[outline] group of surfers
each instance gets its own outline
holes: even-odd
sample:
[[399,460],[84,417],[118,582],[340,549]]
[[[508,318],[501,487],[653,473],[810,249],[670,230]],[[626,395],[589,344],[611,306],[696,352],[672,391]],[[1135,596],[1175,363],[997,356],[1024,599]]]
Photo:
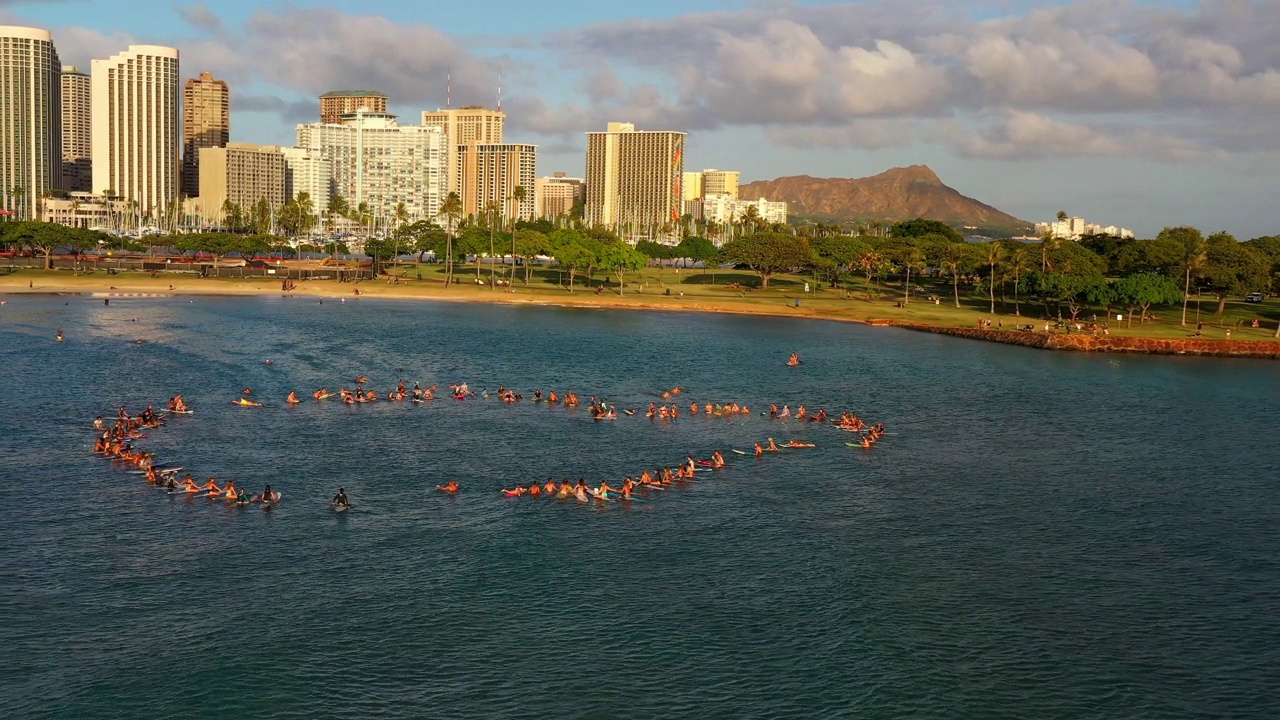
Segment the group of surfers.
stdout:
[[[699,467],[714,469],[724,468],[727,464],[722,452],[715,450],[709,459],[697,461],[690,455],[674,470],[669,466],[650,471],[646,469],[638,476],[626,476],[618,488],[604,481],[594,488],[580,478],[575,484],[567,480],[557,482],[549,477],[544,483],[534,482],[526,486],[518,485],[500,490],[504,497],[543,497],[560,499],[575,498],[582,503],[593,499],[607,501],[612,499],[609,493],[615,493],[623,500],[631,500],[636,490],[655,489],[664,490],[671,485],[694,480]],[[758,442],[754,443],[754,455],[758,458],[769,452],[777,452],[785,448],[814,448],[816,444],[792,440],[780,446],[772,436],[764,443]],[[455,494],[458,490],[458,484],[451,480],[449,486],[435,486],[440,490]]]
[[780,411],[776,403],[770,405],[769,415],[771,419],[788,419],[794,417],[795,419],[804,420],[815,422],[825,422],[829,419],[825,409],[821,409],[816,413],[810,414],[804,404],[799,405],[794,414],[788,405],[784,405]]
[[[149,406],[137,416],[130,416],[124,407],[120,407],[116,422],[110,430],[104,430],[105,424],[100,415],[93,423],[94,429],[103,431],[95,441],[93,451],[101,456],[129,464],[142,471],[148,484],[166,490],[171,494],[184,492],[191,496],[206,496],[225,499],[243,505],[259,502],[269,506],[279,501],[280,495],[267,484],[262,493],[253,496],[246,487],[237,487],[233,479],[220,486],[215,477],[210,476],[206,482],[198,483],[189,472],[179,481],[177,477],[182,467],[158,467],[155,461],[155,454],[134,448],[129,440],[146,436],[139,434],[142,429],[160,428],[164,416],[157,413]],[[180,395],[169,402],[174,406]]]
[[[699,463],[691,455],[674,470],[669,466],[651,471],[646,469],[637,477],[627,476],[618,487],[611,486],[606,480],[596,487],[588,486],[584,479],[579,479],[576,484],[566,480],[558,482],[549,477],[544,483],[533,482],[526,486],[519,485],[501,491],[505,497],[544,497],[561,499],[574,498],[581,502],[587,502],[592,499],[607,501],[611,499],[611,492],[627,500],[633,499],[633,491],[640,489],[665,489],[675,483],[693,480]],[[723,467],[725,463],[722,455],[718,451],[713,454],[713,459],[701,463],[706,466]],[[453,483],[455,492],[458,487]],[[442,490],[447,489],[437,485]]]

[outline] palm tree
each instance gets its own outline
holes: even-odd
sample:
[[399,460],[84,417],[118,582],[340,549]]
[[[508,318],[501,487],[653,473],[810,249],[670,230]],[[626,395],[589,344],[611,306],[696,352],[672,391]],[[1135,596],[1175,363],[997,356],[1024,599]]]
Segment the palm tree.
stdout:
[[437,216],[442,216],[446,218],[447,226],[446,278],[446,288],[451,284],[453,267],[453,246],[457,224],[462,216],[463,210],[461,200],[457,192],[449,192],[442,203]]
[[1010,254],[1007,262],[1007,266],[1014,276],[1014,286],[1015,316],[1020,316],[1019,292],[1020,282],[1020,277],[1022,272],[1030,269],[1028,253],[1026,247],[1019,247]]
[[516,203],[516,210],[511,224],[512,254],[512,262],[509,281],[509,284],[514,282],[514,277],[516,261],[516,234],[515,223],[520,214],[520,208],[527,196],[527,190],[522,186],[518,185],[513,188],[511,199]]
[[988,251],[986,259],[990,269],[990,275],[988,279],[990,307],[989,312],[994,315],[995,309],[994,291],[996,276],[996,266],[1004,262],[1005,254],[1003,246],[998,242],[991,242],[988,246]]
[[[1181,325],[1185,326],[1187,322],[1187,309],[1189,298],[1189,292],[1190,278],[1193,271],[1202,268],[1207,260],[1207,244],[1198,232],[1184,239],[1184,251],[1183,262],[1185,270],[1184,297]],[[1196,309],[1199,314],[1199,302]]]
[[1063,210],[1057,211],[1056,217],[1058,221],[1064,221],[1068,218],[1068,214]]
[[1051,233],[1046,233],[1041,239],[1042,267],[1041,272],[1047,274],[1049,265],[1048,255],[1052,250],[1056,250],[1060,246],[1061,240]]
[[958,297],[958,280],[960,268],[965,264],[965,257],[968,247],[961,243],[951,243],[945,250],[944,258],[940,264],[943,270],[949,272],[953,281],[953,294],[955,308],[961,308]]
[[[500,207],[496,201],[490,201],[486,206],[485,210],[488,217],[490,240],[490,253],[489,257],[491,269],[491,279],[490,284],[491,290],[496,290],[496,267],[494,263],[494,257],[496,253],[495,244],[495,233]],[[479,259],[477,256],[477,272],[479,272]]]
[[924,266],[925,260],[925,256],[921,250],[914,248],[909,248],[902,254],[901,259],[906,271],[906,284],[904,300],[904,306],[909,304],[911,286],[910,281],[912,268]]

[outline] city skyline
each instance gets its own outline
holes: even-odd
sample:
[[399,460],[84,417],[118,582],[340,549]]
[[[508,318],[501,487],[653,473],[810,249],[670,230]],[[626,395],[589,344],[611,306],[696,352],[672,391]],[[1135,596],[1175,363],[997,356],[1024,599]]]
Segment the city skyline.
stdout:
[[[1165,225],[1190,224],[1247,237],[1274,232],[1266,187],[1280,178],[1280,134],[1268,117],[1280,104],[1280,53],[1271,49],[1266,30],[1280,20],[1280,5],[1254,1],[1231,3],[1069,2],[1052,7],[1040,2],[960,3],[947,7],[905,0],[835,5],[807,3],[765,9],[738,2],[657,3],[626,11],[574,6],[545,13],[516,9],[485,20],[454,13],[424,25],[408,3],[390,0],[371,13],[343,0],[324,8],[258,7],[248,2],[181,6],[144,2],[127,12],[100,0],[78,3],[77,25],[67,26],[57,4],[8,3],[0,21],[49,27],[65,63],[83,66],[132,42],[168,43],[183,51],[186,74],[209,71],[237,87],[235,141],[289,145],[295,123],[313,120],[318,94],[333,89],[376,88],[390,96],[390,111],[407,118],[437,106],[496,105],[499,74],[510,136],[540,148],[538,174],[582,175],[586,133],[612,120],[689,133],[689,166],[738,168],[744,182],[788,175],[863,177],[897,165],[928,164],[960,191],[1033,222],[1065,206],[1088,217],[1108,217],[1149,237]],[[351,50],[352,36],[382,38]]]

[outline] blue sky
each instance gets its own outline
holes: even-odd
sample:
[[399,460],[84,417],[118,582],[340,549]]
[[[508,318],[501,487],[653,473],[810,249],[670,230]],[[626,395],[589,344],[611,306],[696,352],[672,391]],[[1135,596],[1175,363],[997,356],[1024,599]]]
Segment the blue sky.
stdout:
[[230,0],[202,4],[147,0],[0,1],[0,22],[50,28],[64,61],[85,65],[135,42],[177,45],[185,75],[209,71],[233,84],[233,140],[292,144],[295,123],[315,120],[317,94],[326,90],[370,87],[385,91],[403,122],[415,122],[418,110],[445,105],[445,76],[452,74],[453,104],[494,104],[500,73],[510,141],[540,144],[540,172],[582,173],[585,133],[609,120],[633,121],[641,128],[687,130],[687,167],[740,169],[745,180],[794,175],[862,177],[896,166],[925,163],[959,191],[1028,220],[1048,219],[1060,209],[1103,223],[1128,226],[1149,237],[1165,225],[1188,224],[1247,237],[1280,233],[1272,189],[1280,182],[1280,44],[1280,2],[1273,0],[1172,1],[1104,0],[941,2],[934,0],[879,0],[855,3],[658,0],[625,6],[573,0],[545,4],[491,0],[478,15],[463,5],[401,0],[271,3]]

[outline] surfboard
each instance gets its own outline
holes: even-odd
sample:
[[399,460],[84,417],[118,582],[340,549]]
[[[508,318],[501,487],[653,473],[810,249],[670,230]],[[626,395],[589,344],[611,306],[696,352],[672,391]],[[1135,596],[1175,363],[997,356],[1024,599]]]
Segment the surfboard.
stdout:
[[740,455],[746,455],[749,454],[745,451],[740,450],[736,449],[732,449],[732,453],[733,452]]

